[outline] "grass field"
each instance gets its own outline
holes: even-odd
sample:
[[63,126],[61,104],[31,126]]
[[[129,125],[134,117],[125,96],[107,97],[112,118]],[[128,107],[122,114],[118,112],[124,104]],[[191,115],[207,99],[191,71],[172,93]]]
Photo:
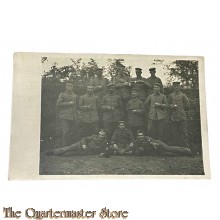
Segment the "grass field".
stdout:
[[179,157],[169,156],[147,156],[143,157],[133,156],[113,156],[109,158],[102,158],[97,155],[79,156],[52,156],[46,155],[42,153],[40,159],[40,175],[204,175],[203,167],[203,163],[202,156],[198,155],[194,157],[178,156]]

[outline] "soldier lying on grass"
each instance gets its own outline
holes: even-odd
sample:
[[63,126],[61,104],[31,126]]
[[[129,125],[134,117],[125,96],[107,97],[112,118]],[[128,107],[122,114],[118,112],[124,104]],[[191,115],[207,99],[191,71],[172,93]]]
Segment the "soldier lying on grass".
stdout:
[[86,155],[99,154],[107,151],[108,149],[108,144],[106,132],[105,133],[102,129],[101,131],[99,131],[98,135],[92,135],[88,137],[82,138],[82,140],[73,144],[69,146],[58,148],[55,149],[46,153],[48,155],[64,156],[81,155]]
[[110,146],[106,137],[106,133],[102,130],[96,135],[89,136],[84,138],[80,141],[69,146],[58,148],[55,149],[46,153],[48,155],[62,156],[83,155],[99,155],[102,157],[107,157],[107,158],[111,155],[131,155],[144,156],[165,155],[167,154],[177,156],[177,155],[184,156],[192,156],[192,152],[189,148],[174,146],[169,146],[163,142],[159,140],[155,140],[152,138],[144,135],[142,131],[137,132],[137,139],[134,141],[133,137],[130,131],[125,126],[124,122],[119,122],[119,128],[115,132],[113,136],[111,142]]
[[153,138],[146,136],[143,135],[145,134],[141,131],[138,131],[137,134],[137,138],[134,142],[134,146],[132,150],[132,152],[133,154],[138,156],[157,155],[171,155],[178,156],[176,155],[185,156],[192,156],[192,153],[190,149],[188,148],[176,146],[170,146],[159,140],[154,140]]

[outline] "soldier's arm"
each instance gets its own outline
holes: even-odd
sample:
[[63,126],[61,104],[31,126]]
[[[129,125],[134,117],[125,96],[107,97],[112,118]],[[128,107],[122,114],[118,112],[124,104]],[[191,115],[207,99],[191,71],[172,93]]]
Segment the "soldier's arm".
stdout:
[[84,137],[83,137],[81,141],[81,145],[86,145],[91,141],[95,139],[97,135],[90,135],[92,136]]
[[103,110],[107,110],[106,99],[106,97],[103,97],[101,101],[101,109]]
[[99,111],[101,109],[101,105],[100,101],[98,97],[96,97],[96,109]]
[[147,81],[149,80],[147,78],[144,82],[147,87],[152,88],[153,88],[153,85]]
[[159,82],[161,85],[161,93],[164,94],[164,89],[163,84],[160,78],[159,77]]
[[174,109],[175,108],[175,104],[174,106],[172,99],[172,95],[170,94],[168,98],[168,106],[170,109]]
[[161,105],[162,108],[168,108],[169,107],[167,99],[165,95],[163,97],[163,103]]
[[120,96],[118,96],[118,105],[121,118],[124,114],[123,107],[123,105],[122,100]]
[[134,137],[131,131],[129,130],[128,129],[129,142],[132,143],[135,141]]
[[78,111],[79,105],[79,97],[80,96],[76,95],[76,107]]
[[65,102],[64,99],[63,94],[61,93],[58,98],[57,102],[57,106],[62,107],[68,106],[74,104],[71,102]]
[[131,111],[132,109],[130,105],[130,101],[129,101],[126,106],[126,110],[125,108],[126,111]]
[[145,101],[144,104],[146,110],[149,110],[150,106],[150,96],[151,98],[150,94]]
[[189,100],[185,94],[184,93],[183,98],[184,109],[187,110],[191,107],[190,106]]
[[88,106],[84,105],[84,98],[82,95],[79,100],[79,102],[78,106],[80,110],[84,110],[88,109]]
[[144,104],[141,100],[139,107],[138,113],[143,114],[145,113],[145,109]]
[[117,132],[115,131],[111,139],[111,144],[116,144],[117,142]]

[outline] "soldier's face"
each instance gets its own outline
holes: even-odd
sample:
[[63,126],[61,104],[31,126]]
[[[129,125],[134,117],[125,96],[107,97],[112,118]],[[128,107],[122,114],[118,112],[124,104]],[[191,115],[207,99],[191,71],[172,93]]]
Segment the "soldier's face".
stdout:
[[159,93],[160,91],[160,87],[156,85],[155,84],[153,88],[155,93]]
[[145,140],[144,139],[144,134],[142,133],[138,133],[138,134],[137,138],[141,141]]
[[155,76],[156,72],[156,70],[151,70],[150,72],[151,76]]
[[102,71],[98,71],[96,75],[97,75],[97,78],[101,78],[102,76]]
[[73,85],[71,84],[66,84],[66,90],[68,91],[72,91],[73,89]]
[[136,76],[139,77],[143,74],[142,73],[140,70],[136,70]]
[[88,94],[92,94],[93,92],[93,88],[89,88],[91,87],[87,88],[87,90]]
[[175,85],[173,86],[174,90],[174,91],[178,91],[180,89],[180,85]]
[[138,94],[137,91],[132,91],[132,97],[135,98],[139,95]]
[[102,133],[99,133],[99,138],[101,139],[105,139],[106,138],[106,134]]
[[125,124],[124,123],[120,123],[119,125],[119,129],[124,129],[125,128]]

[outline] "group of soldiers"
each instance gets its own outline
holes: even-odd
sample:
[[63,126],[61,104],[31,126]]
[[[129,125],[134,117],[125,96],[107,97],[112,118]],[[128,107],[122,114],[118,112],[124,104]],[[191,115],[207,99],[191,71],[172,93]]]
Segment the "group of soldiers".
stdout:
[[[60,94],[57,101],[57,105],[60,110],[60,118],[62,130],[62,147],[56,149],[49,153],[57,155],[72,155],[99,153],[106,156],[113,154],[118,155],[131,154],[140,155],[147,155],[165,153],[191,155],[188,142],[188,136],[186,120],[186,111],[189,107],[189,101],[186,95],[180,91],[180,82],[173,82],[173,86],[174,92],[167,98],[164,94],[163,85],[161,79],[156,76],[156,68],[149,68],[150,77],[146,78],[142,77],[142,68],[135,68],[136,78],[131,78],[123,72],[119,72],[116,76],[114,76],[111,83],[107,79],[103,77],[103,69],[99,68],[96,73],[96,77],[91,79],[87,87],[87,93],[79,97],[73,92],[73,81],[66,81],[66,90]],[[168,118],[172,126],[173,135],[172,146],[167,145],[164,141],[165,125]]]

